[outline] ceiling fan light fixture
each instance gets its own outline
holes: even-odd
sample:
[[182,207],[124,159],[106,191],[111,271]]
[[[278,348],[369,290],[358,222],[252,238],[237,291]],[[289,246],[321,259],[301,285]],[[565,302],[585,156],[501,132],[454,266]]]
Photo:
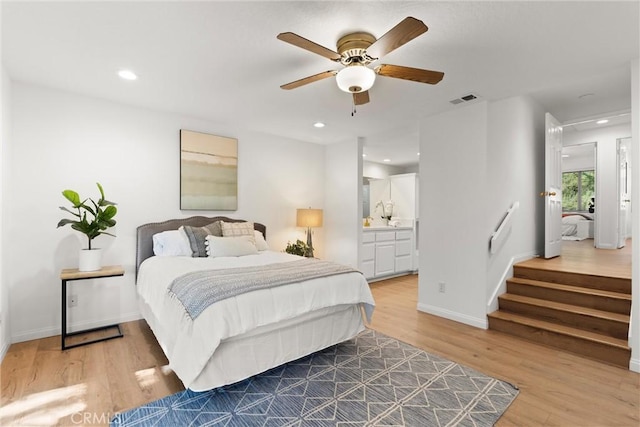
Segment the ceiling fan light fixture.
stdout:
[[339,88],[343,91],[349,93],[360,93],[368,90],[373,86],[376,75],[373,70],[363,65],[356,64],[348,66],[339,71],[336,77],[336,81]]

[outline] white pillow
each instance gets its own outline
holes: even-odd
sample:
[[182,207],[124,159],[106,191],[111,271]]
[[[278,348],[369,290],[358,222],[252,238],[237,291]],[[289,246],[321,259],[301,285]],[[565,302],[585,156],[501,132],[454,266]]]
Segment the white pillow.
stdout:
[[259,230],[254,230],[255,241],[255,245],[256,245],[258,251],[262,251],[269,250],[268,244],[267,243],[262,232],[258,231]]
[[185,233],[180,230],[170,230],[159,233],[157,233],[152,236],[153,244],[153,251],[155,256],[192,256],[192,250],[189,241]]
[[254,236],[219,237],[218,236],[208,235],[206,237],[207,255],[210,257],[235,257],[249,255],[259,253],[254,242]]

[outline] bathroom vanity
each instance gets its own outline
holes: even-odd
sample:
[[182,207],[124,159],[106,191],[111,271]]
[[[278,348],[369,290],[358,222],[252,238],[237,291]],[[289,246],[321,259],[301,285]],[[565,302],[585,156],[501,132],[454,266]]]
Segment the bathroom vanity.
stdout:
[[412,273],[418,268],[414,264],[415,243],[413,226],[407,227],[371,226],[373,227],[363,227],[363,234],[361,251],[361,271],[367,279],[379,279],[399,275]]

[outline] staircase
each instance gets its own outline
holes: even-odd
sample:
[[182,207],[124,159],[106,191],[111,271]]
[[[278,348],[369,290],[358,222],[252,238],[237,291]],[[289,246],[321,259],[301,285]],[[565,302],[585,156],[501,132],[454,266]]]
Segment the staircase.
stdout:
[[631,279],[626,279],[560,271],[554,271],[515,264],[513,278],[507,280],[507,292],[499,297],[499,310],[488,315],[489,329],[505,332],[526,339],[622,367],[628,368],[631,354],[628,343],[631,303]]

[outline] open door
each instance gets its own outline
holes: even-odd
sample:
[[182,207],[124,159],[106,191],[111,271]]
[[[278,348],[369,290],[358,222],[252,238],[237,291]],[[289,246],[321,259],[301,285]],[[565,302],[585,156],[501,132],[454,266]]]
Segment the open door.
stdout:
[[545,189],[540,194],[545,200],[545,247],[544,258],[552,258],[560,255],[562,247],[562,131],[562,127],[558,120],[554,118],[551,114],[545,113]]
[[628,176],[629,172],[628,167],[628,156],[629,158],[628,148],[625,139],[617,139],[617,154],[618,160],[617,164],[618,186],[618,204],[619,208],[618,215],[618,237],[617,248],[621,248],[625,246],[627,237],[629,237],[627,231],[627,225],[630,208],[630,192],[628,186]]

